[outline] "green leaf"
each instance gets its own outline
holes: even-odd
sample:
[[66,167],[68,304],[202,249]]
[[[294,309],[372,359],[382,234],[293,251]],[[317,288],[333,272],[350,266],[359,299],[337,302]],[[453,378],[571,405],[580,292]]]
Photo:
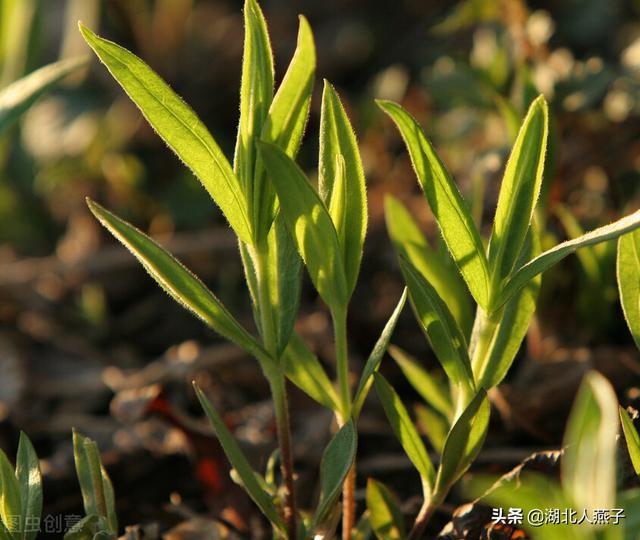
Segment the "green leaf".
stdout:
[[420,273],[429,281],[448,307],[466,337],[470,333],[473,321],[473,312],[467,287],[459,272],[452,271],[452,259],[442,251],[432,249],[409,212],[401,202],[388,194],[385,198],[385,215],[388,233],[397,251],[405,256]]
[[329,517],[340,495],[343,484],[354,462],[357,448],[357,433],[353,420],[349,420],[334,436],[325,449],[322,458],[320,466],[320,483],[321,489],[320,500],[313,521],[312,532]]
[[635,232],[621,236],[618,241],[617,260],[617,277],[620,300],[626,321],[637,347],[640,347],[640,230]]
[[485,392],[482,388],[471,401],[453,425],[448,435],[443,448],[441,462],[439,467],[434,491],[440,494],[447,493],[451,485],[461,477],[475,459],[481,448],[487,433],[490,413],[490,406]]
[[42,488],[42,477],[38,458],[32,445],[25,433],[21,432],[19,442],[16,461],[16,469],[15,474],[19,484],[21,500],[21,520],[20,522],[24,532],[22,538],[25,540],[34,540],[37,534],[37,530],[30,530],[26,526],[28,520],[31,523],[39,523],[41,518],[43,501]]
[[[282,148],[289,157],[294,158],[298,151],[309,112],[316,65],[316,57],[312,32],[306,18],[300,16],[297,46],[286,73],[274,97],[260,138],[265,141],[273,143]],[[275,195],[271,182],[267,181],[262,166],[258,164],[255,177],[256,184],[254,190],[254,211],[258,212],[256,220],[258,228],[257,237],[262,239],[273,218]]]
[[255,142],[262,131],[273,96],[274,86],[274,74],[273,59],[265,20],[260,8],[255,0],[246,0],[244,4],[244,21],[245,29],[240,100],[240,119],[235,151],[234,170],[248,202],[253,200],[253,185],[256,156]]
[[335,390],[324,369],[316,357],[298,334],[294,332],[286,349],[283,356],[283,363],[286,376],[294,384],[309,396],[320,404],[334,411],[339,410],[339,400]]
[[117,81],[138,107],[152,127],[176,154],[197,176],[226,217],[231,226],[242,241],[249,243],[251,239],[251,230],[246,201],[239,182],[226,158],[209,132],[189,106],[182,101],[158,75],[140,59],[125,49],[114,43],[99,37],[81,24],[79,29],[87,42]]
[[85,517],[73,526],[64,536],[64,540],[116,540],[117,534],[109,530],[109,525],[107,521],[104,517],[93,514]]
[[[322,100],[320,134],[319,171],[319,193],[327,207],[335,197],[334,191],[341,188],[344,193],[337,194],[344,204],[340,219],[334,222],[341,244],[347,284],[348,294],[352,294],[358,276],[367,224],[367,207],[365,178],[357,143],[353,130],[339,97],[332,85],[325,80]],[[340,163],[345,164],[341,171]]]
[[416,404],[414,408],[417,426],[420,432],[426,436],[433,447],[439,454],[442,454],[450,426],[449,421],[441,414],[430,408],[424,406],[420,404]]
[[[541,94],[531,105],[518,134],[506,167],[500,191],[489,248],[489,264],[492,275],[492,285],[497,288],[512,271],[520,255],[531,221],[542,183],[548,130],[548,112],[546,102]],[[492,288],[491,295],[500,292]]]
[[633,467],[637,475],[640,476],[640,437],[634,425],[632,420],[626,410],[619,406],[619,414],[628,451]]
[[584,508],[590,511],[599,508],[614,508],[616,499],[616,441],[619,426],[617,398],[611,385],[604,376],[593,370],[585,375],[572,409],[565,433],[564,442],[566,447],[562,462],[562,478],[563,488],[579,508]]
[[449,379],[451,384],[465,392],[473,392],[474,386],[466,340],[455,320],[445,304],[431,285],[401,254],[399,258],[402,272],[408,287],[410,299],[417,319],[430,344]]
[[101,462],[97,445],[94,441],[73,430],[73,436],[74,458],[77,476],[80,484],[85,512],[88,516],[95,515],[105,519],[106,531],[110,533],[117,533],[117,518],[115,510],[115,497],[111,481]]
[[[509,370],[527,332],[536,307],[542,276],[538,275],[512,297],[502,309],[489,316],[479,312],[477,316],[484,326],[481,332],[486,333],[479,341],[488,346],[474,351],[472,365],[475,379],[478,387],[488,389],[498,385],[503,379]],[[538,233],[532,223],[520,257],[518,264],[523,264],[541,252]]]
[[414,168],[431,209],[438,223],[447,246],[463,276],[472,295],[481,307],[487,308],[489,301],[489,272],[483,245],[478,232],[464,200],[418,123],[400,106],[392,102],[378,100],[378,105],[393,119],[401,133],[409,152]]
[[58,82],[77,69],[87,63],[87,57],[81,57],[62,60],[45,66],[14,82],[0,91],[0,137],[4,134],[23,113],[27,111],[36,100]]
[[[576,254],[585,274],[591,283],[600,286],[602,281],[600,265],[598,259],[594,250],[589,248],[579,250]],[[564,205],[557,202],[554,206],[554,211],[570,239],[574,239],[583,235],[584,231],[570,210]]]
[[399,506],[399,502],[393,493],[383,484],[369,477],[367,484],[366,495],[367,508],[370,514],[370,520],[374,533],[379,540],[401,540],[405,538],[405,530],[403,516]]
[[261,142],[258,145],[263,162],[273,183],[279,198],[281,211],[290,232],[294,237],[298,250],[304,261],[316,289],[325,302],[333,309],[345,310],[348,297],[344,267],[337,234],[327,208],[297,165],[283,151],[273,144]]
[[5,453],[0,450],[0,517],[11,537],[15,539],[19,538],[20,534],[21,523],[15,521],[17,517],[19,519],[22,514],[21,495],[19,485],[12,466]]
[[270,522],[284,532],[285,526],[282,518],[279,514],[269,495],[261,486],[256,477],[257,473],[253,470],[236,441],[225,425],[222,419],[199,387],[194,383],[193,385],[201,405],[208,418],[225,453],[231,464],[237,472],[246,491]]
[[430,373],[414,358],[399,348],[392,345],[389,349],[390,356],[394,359],[413,388],[419,393],[421,397],[435,409],[448,418],[452,418],[454,412],[448,385],[442,378],[438,379]]
[[207,287],[175,258],[145,234],[92,201],[88,200],[89,207],[98,220],[135,256],[154,279],[172,298],[189,310],[224,337],[232,341],[264,363],[272,362],[261,346],[233,317]]
[[395,435],[407,455],[420,475],[422,482],[424,497],[429,499],[434,485],[435,473],[426,449],[399,396],[382,375],[377,372],[374,376],[376,391]]
[[565,241],[546,251],[518,269],[503,287],[497,301],[490,311],[494,311],[503,305],[518,291],[532,279],[580,248],[592,245],[619,237],[640,227],[640,210],[639,210],[608,225],[597,228],[576,239]]
[[355,395],[353,402],[353,414],[354,418],[358,418],[367,396],[373,383],[373,374],[377,372],[394,331],[407,299],[407,289],[405,288],[401,297],[393,312],[388,320],[371,353],[368,358],[362,373]]

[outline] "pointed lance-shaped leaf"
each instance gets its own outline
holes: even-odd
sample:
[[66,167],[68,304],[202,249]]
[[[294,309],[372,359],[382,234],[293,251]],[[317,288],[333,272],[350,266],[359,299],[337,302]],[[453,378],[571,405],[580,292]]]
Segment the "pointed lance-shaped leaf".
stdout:
[[[41,518],[43,502],[42,481],[42,477],[38,458],[31,442],[24,432],[21,432],[19,442],[16,461],[16,469],[15,473],[19,484],[21,500],[21,524],[32,523],[38,523]],[[38,530],[34,527],[28,529],[25,526],[23,540],[35,540]]]
[[246,201],[240,185],[229,163],[210,133],[190,107],[147,65],[140,59],[122,47],[98,36],[80,24],[80,30],[84,38],[113,76],[138,107],[152,127],[176,154],[197,176],[226,217],[231,226],[241,240],[248,243],[251,239],[251,228]]
[[490,311],[495,311],[503,305],[518,291],[537,275],[545,271],[567,256],[575,252],[578,248],[594,245],[598,243],[617,238],[640,227],[640,210],[639,210],[614,222],[591,231],[578,238],[563,242],[544,252],[516,270],[514,274],[501,289],[500,295]]
[[216,434],[219,441],[229,461],[236,471],[246,491],[270,522],[284,532],[285,528],[283,519],[278,512],[270,496],[262,487],[257,478],[257,474],[250,465],[240,447],[218,413],[213,407],[201,389],[194,382],[193,385],[199,401]]
[[[283,79],[275,94],[260,136],[261,140],[275,144],[281,148],[290,158],[295,158],[299,148],[309,113],[316,66],[316,57],[313,37],[308,21],[300,15],[298,36],[296,49]],[[256,238],[263,238],[270,226],[275,214],[275,193],[271,184],[265,176],[263,166],[258,162],[256,167],[255,180],[256,184],[253,193],[253,205],[257,227]]]
[[404,540],[406,535],[403,515],[397,498],[384,484],[369,477],[367,484],[366,495],[367,508],[369,511],[371,525],[374,533],[379,540]]
[[0,449],[0,517],[5,528],[14,540],[20,535],[20,523],[16,522],[16,517],[20,517],[22,513],[21,497],[19,484],[11,464],[5,453]]
[[640,347],[640,229],[631,233],[621,236],[618,241],[617,258],[617,278],[620,301],[626,321],[637,347]]
[[640,478],[640,436],[637,431],[629,414],[626,410],[619,406],[619,414],[630,459],[635,472]]
[[570,415],[564,438],[565,452],[562,462],[562,482],[564,490],[578,508],[584,508],[589,512],[602,508],[613,508],[616,503],[616,451],[619,422],[618,403],[614,389],[606,378],[596,371],[590,371],[584,377]]
[[381,374],[375,373],[374,380],[376,391],[394,433],[408,457],[417,470],[421,478],[424,497],[429,498],[433,491],[435,476],[435,472],[427,451],[407,411],[400,398],[393,388]]
[[293,236],[300,254],[305,263],[315,288],[326,303],[334,310],[345,311],[348,300],[347,288],[343,261],[337,234],[329,212],[320,198],[296,163],[274,144],[260,142],[258,146],[262,160],[278,194],[280,209],[290,232]]
[[87,63],[88,57],[77,57],[58,61],[40,68],[0,90],[0,136],[2,136],[35,101],[55,84],[80,67]]
[[431,285],[404,256],[399,255],[401,269],[409,290],[409,296],[417,319],[430,344],[452,385],[459,388],[465,393],[474,393],[474,384],[470,361],[467,350],[467,342],[458,325],[445,304]]
[[131,225],[92,201],[88,200],[89,207],[98,220],[135,256],[154,279],[169,295],[224,337],[235,343],[264,364],[272,361],[259,343],[240,325],[206,286],[176,259],[153,240]]
[[339,236],[342,240],[341,244],[348,290],[350,295],[354,289],[359,271],[367,225],[367,207],[365,178],[355,135],[338,94],[331,84],[325,80],[322,100],[320,134],[319,171],[318,183],[320,195],[326,205],[330,207],[335,197],[334,189],[341,189],[344,193],[337,194],[343,201],[343,210],[338,221],[334,222]]
[[331,513],[340,495],[343,484],[354,462],[357,448],[357,432],[353,420],[349,420],[335,435],[324,450],[320,466],[320,500],[313,518],[313,523],[310,529],[312,531],[324,523]]
[[[492,275],[492,284],[495,288],[511,273],[520,255],[539,195],[543,178],[548,129],[548,108],[542,94],[531,105],[518,134],[505,169],[500,191],[489,248],[489,264]],[[498,294],[497,290],[491,290],[492,294]]]
[[417,121],[395,102],[377,100],[378,106],[391,117],[396,124],[407,146],[413,166],[428,202],[437,221],[448,248],[476,302],[486,310],[489,302],[489,276],[488,265],[483,245],[476,227],[464,200]]
[[353,402],[353,417],[357,420],[361,411],[367,396],[373,383],[373,374],[377,372],[384,355],[388,347],[399,318],[404,308],[408,293],[406,286],[396,306],[387,322],[373,349],[368,358],[362,373],[355,395]]
[[252,201],[253,182],[256,156],[255,140],[260,136],[272,101],[274,88],[274,70],[272,53],[266,23],[262,12],[256,0],[244,0],[244,22],[245,28],[240,100],[240,119],[235,151],[234,170],[248,201]]
[[448,254],[431,248],[415,221],[404,205],[397,199],[387,194],[385,198],[385,217],[388,233],[397,251],[405,256],[412,264],[431,284],[449,308],[465,336],[469,335],[473,322],[473,311],[468,290],[460,273],[452,270],[453,262]]

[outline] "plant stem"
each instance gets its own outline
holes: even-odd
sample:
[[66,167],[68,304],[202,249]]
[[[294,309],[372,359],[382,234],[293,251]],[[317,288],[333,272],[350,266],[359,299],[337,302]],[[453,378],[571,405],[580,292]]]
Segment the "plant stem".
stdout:
[[[346,326],[346,314],[342,312],[332,312],[335,339],[337,379],[340,393],[341,411],[337,417],[340,428],[351,418],[351,392],[349,380],[348,350]],[[354,462],[343,484],[342,535],[342,540],[351,540],[352,532],[355,525],[355,501],[356,467]]]
[[438,506],[440,504],[432,498],[425,500],[417,516],[412,529],[406,540],[419,540],[423,535],[427,525],[431,517]]
[[254,259],[256,268],[258,287],[258,310],[260,317],[260,328],[264,346],[279,367],[277,371],[267,374],[270,384],[275,411],[282,477],[284,486],[284,506],[283,511],[288,540],[295,540],[297,533],[297,516],[290,423],[285,376],[279,361],[269,288],[269,275],[266,267],[268,247],[265,242],[254,251]]

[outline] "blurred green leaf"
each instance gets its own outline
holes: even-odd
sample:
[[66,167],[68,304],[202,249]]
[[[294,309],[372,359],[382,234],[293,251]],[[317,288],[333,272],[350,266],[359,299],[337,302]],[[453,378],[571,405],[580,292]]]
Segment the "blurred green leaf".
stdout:
[[377,100],[378,105],[393,119],[401,133],[409,152],[417,176],[451,254],[464,278],[471,293],[479,305],[486,309],[489,301],[489,272],[483,245],[475,225],[463,198],[416,120],[397,104],[387,101]]
[[619,295],[624,314],[627,324],[636,344],[640,349],[640,231],[631,232],[633,233],[622,235],[618,241],[617,262],[617,278],[619,290]]
[[395,496],[384,484],[369,477],[367,484],[366,495],[367,508],[370,514],[370,520],[374,533],[379,540],[401,540],[405,538],[405,530],[403,516],[399,506],[399,502]]
[[399,318],[403,310],[407,297],[407,289],[405,288],[401,297],[393,312],[388,320],[371,353],[368,358],[360,378],[353,402],[353,415],[357,420],[373,382],[373,375],[378,369],[389,344]]
[[621,407],[619,407],[619,414],[628,452],[634,469],[637,475],[640,476],[640,437],[627,411]]
[[246,491],[270,522],[284,532],[285,526],[283,521],[269,495],[262,487],[256,478],[256,473],[251,467],[240,447],[225,425],[222,419],[199,387],[194,383],[193,385],[201,405],[208,418],[225,453],[231,464],[237,472]]
[[448,308],[431,285],[411,264],[407,259],[400,255],[399,259],[402,272],[408,287],[411,302],[420,325],[444,370],[449,378],[451,384],[467,394],[473,392],[474,386],[466,340]]
[[374,378],[376,391],[395,435],[407,455],[420,475],[425,499],[430,497],[434,486],[435,472],[427,451],[399,396],[382,375],[375,373]]
[[80,30],[87,42],[161,137],[177,155],[197,176],[221,210],[240,239],[248,244],[251,239],[251,226],[247,210],[247,203],[239,182],[226,158],[209,132],[189,106],[171,90],[169,86],[140,59],[125,49],[114,43],[99,37],[80,24]]
[[117,534],[110,531],[107,521],[104,517],[93,514],[85,517],[73,526],[64,536],[64,540],[116,540]]
[[[367,226],[367,208],[365,179],[356,138],[343,106],[335,89],[325,80],[322,101],[320,133],[319,178],[318,184],[320,196],[328,207],[334,198],[334,191],[340,186],[344,191],[344,197],[341,193],[337,194],[344,202],[339,222],[334,222],[341,242],[348,294],[350,297],[356,283],[362,256],[363,245]],[[345,163],[342,171],[338,168],[340,163]],[[338,187],[333,184],[338,180]]]
[[20,536],[20,523],[15,520],[22,515],[21,495],[19,484],[14,472],[13,468],[5,453],[0,450],[0,517],[11,537],[17,540]]
[[320,466],[320,486],[321,490],[319,503],[314,515],[311,532],[324,523],[331,513],[340,495],[343,484],[354,462],[357,448],[357,432],[353,421],[349,420],[335,435],[324,450]]
[[15,473],[19,484],[21,500],[21,518],[20,522],[23,528],[23,534],[22,538],[25,540],[34,540],[37,534],[37,530],[30,530],[26,527],[26,523],[38,523],[41,518],[43,502],[42,483],[42,477],[38,458],[31,442],[24,432],[21,432],[19,442],[16,461],[16,469]]
[[565,241],[546,251],[518,269],[502,288],[497,301],[493,306],[493,310],[500,308],[519,290],[537,275],[543,272],[580,248],[593,245],[601,242],[617,238],[640,227],[640,210],[639,210],[608,225],[597,228],[576,239]]
[[318,293],[332,309],[345,311],[348,298],[344,266],[336,230],[326,207],[301,170],[282,150],[273,144],[259,142],[260,154],[278,195],[281,211],[303,259]]
[[321,364],[299,335],[294,332],[286,349],[283,356],[283,363],[286,376],[291,382],[320,404],[336,412],[339,408],[339,400],[334,387]]
[[475,459],[481,448],[487,433],[490,413],[490,406],[485,392],[482,388],[471,401],[453,425],[446,439],[436,480],[434,491],[440,494],[446,493],[452,484],[456,482],[464,473]]
[[441,377],[439,380],[426,370],[419,362],[404,351],[392,345],[389,349],[390,356],[395,360],[410,384],[420,395],[430,405],[446,417],[451,419],[454,412],[448,385]]
[[599,508],[614,508],[616,500],[616,441],[619,425],[617,398],[611,385],[604,376],[595,371],[590,371],[585,375],[572,409],[564,436],[565,452],[562,462],[562,482],[564,489],[578,507],[592,511]]
[[100,222],[135,256],[154,279],[169,295],[219,333],[251,354],[263,363],[273,362],[262,347],[233,317],[205,285],[175,258],[145,234],[92,201],[88,200],[89,208]]
[[488,253],[489,265],[492,276],[492,295],[500,294],[498,288],[506,277],[511,273],[520,255],[531,221],[542,183],[548,130],[548,108],[543,96],[539,96],[532,104],[523,122],[507,163],[501,186]]
[[449,421],[446,417],[432,409],[418,403],[414,408],[416,419],[416,424],[420,432],[426,436],[433,447],[440,455],[442,453],[450,427]]
[[23,113],[42,95],[58,82],[77,69],[87,63],[88,58],[82,57],[59,61],[40,68],[6,87],[0,91],[0,137],[4,134]]
[[405,256],[412,264],[432,285],[439,295],[447,305],[463,332],[465,336],[469,336],[473,321],[473,312],[467,288],[459,272],[454,271],[442,252],[432,249],[411,215],[400,201],[388,194],[385,198],[385,215],[388,233],[397,251]]

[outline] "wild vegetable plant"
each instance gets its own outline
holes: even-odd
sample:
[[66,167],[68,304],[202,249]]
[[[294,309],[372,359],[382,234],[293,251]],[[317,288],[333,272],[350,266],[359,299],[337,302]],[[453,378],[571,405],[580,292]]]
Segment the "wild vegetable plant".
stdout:
[[[355,136],[336,90],[325,81],[320,125],[319,193],[294,162],[308,114],[315,69],[315,54],[312,33],[305,19],[301,16],[297,48],[282,83],[274,94],[273,60],[265,21],[256,0],[246,0],[244,8],[245,38],[240,99],[240,121],[232,167],[211,134],[194,113],[140,58],[79,25],[86,41],[164,141],[197,176],[225,216],[237,236],[259,339],[247,331],[196,276],[148,236],[91,200],[88,206],[101,223],[131,251],[166,292],[224,337],[232,341],[257,359],[271,387],[275,407],[283,487],[275,497],[264,488],[264,479],[253,470],[238,445],[202,391],[196,385],[196,393],[242,485],[273,526],[277,537],[292,538],[332,534],[340,515],[336,504],[344,486],[342,536],[350,538],[354,517],[356,430],[354,423],[370,388],[372,375],[379,365],[404,302],[403,297],[376,345],[355,393],[350,389],[346,321],[348,303],[357,280],[367,222],[365,181]],[[313,515],[302,523],[296,505],[293,462],[285,377],[335,414],[340,429],[325,450],[320,468],[320,499]],[[338,393],[320,363],[293,329],[298,303],[303,262],[318,293],[329,308],[334,322]]]
[[619,431],[618,404],[614,389],[604,376],[592,370],[585,375],[572,409],[564,436],[564,453],[561,459],[561,482],[530,473],[506,476],[494,483],[486,478],[474,478],[470,485],[470,491],[481,495],[479,500],[489,503],[498,509],[519,508],[523,510],[523,516],[528,516],[533,512],[555,509],[574,511],[556,523],[542,523],[538,526],[527,526],[530,520],[524,519],[523,525],[536,540],[555,540],[559,538],[574,540],[635,540],[640,529],[640,489],[619,490],[617,476],[617,436]]
[[[389,232],[396,249],[415,315],[447,377],[450,396],[440,392],[422,391],[430,406],[427,410],[440,422],[440,463],[436,470],[400,398],[381,375],[376,375],[376,387],[394,432],[422,478],[424,502],[408,538],[419,538],[435,508],[442,503],[451,487],[472,463],[481,447],[488,427],[489,411],[487,392],[501,382],[511,365],[523,339],[534,311],[542,273],[577,249],[615,238],[640,226],[640,211],[556,246],[541,253],[534,215],[543,179],[548,127],[547,104],[541,95],[532,102],[519,130],[504,173],[490,239],[486,248],[466,203],[417,121],[399,105],[388,101],[379,101],[378,105],[396,124],[406,144],[416,175],[439,227],[448,252],[444,254],[430,247],[407,211],[393,197],[386,200],[386,216]],[[431,388],[438,385],[426,371],[418,369],[405,358],[399,361],[405,371],[412,370],[414,384],[417,377]],[[471,302],[475,302],[475,319],[470,324]],[[453,263],[460,275],[449,270]]]
[[94,441],[74,431],[73,436],[74,459],[76,471],[81,490],[84,509],[86,515],[65,534],[65,540],[115,540],[118,536],[118,526],[115,505],[115,497],[112,483],[101,461],[97,445]]
[[34,540],[39,530],[41,517],[43,496],[42,491],[42,478],[38,459],[34,449],[28,437],[21,431],[16,458],[15,471],[4,452],[0,450],[0,540]]

